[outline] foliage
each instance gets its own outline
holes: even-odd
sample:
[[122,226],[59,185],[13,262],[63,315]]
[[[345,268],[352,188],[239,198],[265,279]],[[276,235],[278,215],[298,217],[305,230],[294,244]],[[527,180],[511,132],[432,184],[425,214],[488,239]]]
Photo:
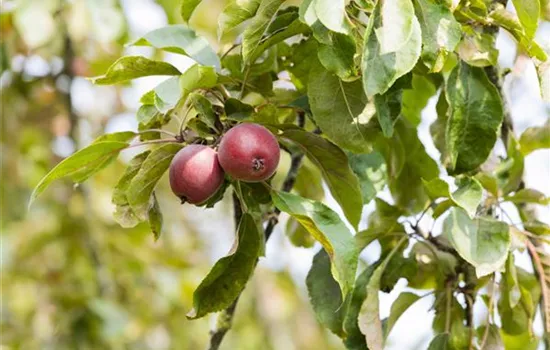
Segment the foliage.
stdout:
[[[499,30],[507,30],[539,69],[542,90],[548,88],[547,52],[533,39],[544,4],[530,0],[513,0],[517,15],[505,9],[499,1],[482,0],[457,2],[430,0],[307,0],[290,3],[283,0],[229,1],[218,18],[218,48],[201,36],[192,19],[202,5],[200,0],[182,0],[181,13],[186,24],[173,25],[150,32],[132,44],[185,56],[196,62],[184,71],[158,57],[126,56],[117,59],[102,76],[92,79],[97,84],[117,84],[145,76],[171,76],[141,98],[140,134],[106,135],[63,160],[39,182],[30,199],[34,202],[54,180],[67,176],[79,184],[107,166],[122,149],[145,146],[148,150],[135,156],[115,187],[112,201],[116,205],[115,218],[125,228],[147,221],[156,238],[163,241],[161,209],[170,204],[158,202],[155,191],[173,156],[184,144],[201,143],[215,148],[225,131],[241,122],[255,122],[270,128],[292,160],[281,184],[274,179],[254,186],[227,179],[234,196],[238,225],[232,252],[217,261],[195,291],[189,318],[197,318],[222,310],[231,317],[235,304],[265,250],[265,245],[281,211],[321,246],[306,281],[311,301],[320,323],[342,338],[346,348],[381,350],[394,323],[421,295],[410,292],[399,295],[387,321],[380,318],[379,291],[390,292],[401,277],[418,290],[427,289],[435,294],[434,336],[429,349],[469,349],[492,345],[513,348],[518,341],[536,342],[532,329],[537,306],[542,305],[547,326],[550,309],[543,251],[538,248],[550,229],[529,212],[530,205],[548,205],[548,197],[523,185],[523,156],[549,146],[548,124],[530,127],[516,140],[502,90],[502,76],[496,64],[495,38]],[[441,153],[441,161],[430,158],[416,131],[426,102],[439,94],[438,118],[432,126],[432,138]],[[537,272],[537,277],[514,266],[513,252],[528,247]],[[375,240],[382,247],[378,263],[363,270],[358,255]],[[306,158],[318,173],[308,179],[317,191],[307,191],[296,181]],[[472,308],[483,299],[487,300],[488,321],[478,330],[473,323]],[[507,153],[494,168],[487,166],[499,136],[507,147]],[[503,218],[502,202],[515,204],[523,222],[518,225]],[[320,201],[323,181],[344,215],[340,215]],[[363,207],[375,200],[376,210],[369,216],[367,229],[357,233]],[[443,221],[442,230],[424,232],[419,223],[426,218]],[[393,204],[376,197],[387,187]],[[499,301],[491,281],[501,280]],[[502,325],[499,330],[492,311],[497,310]],[[206,205],[211,207],[223,198],[223,192]],[[224,323],[217,326],[224,334],[228,327]],[[418,241],[410,251],[405,248],[414,240]],[[146,129],[153,119],[155,128]]]

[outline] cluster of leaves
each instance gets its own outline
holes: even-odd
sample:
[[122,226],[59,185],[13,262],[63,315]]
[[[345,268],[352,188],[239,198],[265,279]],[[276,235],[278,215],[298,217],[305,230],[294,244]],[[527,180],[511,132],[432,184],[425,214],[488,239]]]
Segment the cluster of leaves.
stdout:
[[[169,63],[138,56],[120,57],[103,76],[94,79],[95,84],[118,84],[146,76],[171,76],[145,95],[137,115],[140,131],[107,134],[60,163],[36,186],[31,202],[54,180],[65,176],[81,183],[113,161],[121,150],[136,146],[151,147],[133,159],[112,192],[116,220],[126,228],[147,220],[157,238],[162,230],[162,217],[154,190],[176,152],[189,142],[215,146],[225,131],[240,122],[254,122],[268,126],[295,160],[285,182],[294,184],[293,192],[272,182],[256,185],[227,181],[221,192],[205,204],[208,208],[221,199],[227,187],[232,186],[243,210],[232,251],[217,262],[195,291],[193,308],[187,317],[196,318],[228,308],[240,295],[265,249],[263,224],[266,214],[284,212],[290,215],[286,233],[295,244],[311,247],[313,238],[322,246],[306,279],[311,301],[320,322],[341,338],[349,349],[381,349],[396,320],[421,296],[411,292],[402,293],[393,305],[387,321],[379,318],[378,290],[391,291],[399,278],[405,278],[410,288],[435,292],[434,338],[430,347],[453,349],[535,343],[531,329],[535,313],[547,286],[542,274],[540,280],[514,265],[512,251],[527,247],[535,260],[540,260],[534,242],[541,242],[550,229],[532,215],[528,205],[549,205],[549,199],[535,190],[525,188],[522,181],[524,157],[539,148],[550,148],[550,124],[528,128],[518,140],[512,135],[501,95],[495,39],[500,27],[516,39],[521,51],[532,57],[538,68],[544,98],[550,98],[547,53],[533,40],[543,3],[530,0],[513,0],[518,16],[508,12],[500,2],[487,0],[461,1],[456,5],[437,0],[303,0],[298,7],[288,6],[284,0],[230,0],[218,19],[221,54],[187,25],[174,25],[158,29],[131,43],[191,57],[197,63],[182,72]],[[432,138],[442,157],[438,162],[428,155],[416,132],[429,99],[438,95],[437,119],[431,126]],[[383,247],[379,261],[361,271],[360,252],[375,240]],[[474,330],[471,311],[478,295],[488,305],[488,322]],[[515,204],[522,216],[521,230],[503,221],[502,201]],[[442,233],[422,232],[417,223],[428,214],[434,221],[444,217]],[[496,164],[487,161],[500,134],[507,145],[507,156]],[[180,14],[187,23],[201,4],[201,0],[183,0]],[[343,211],[343,217],[322,203],[322,181]],[[365,229],[357,233],[363,206],[375,200],[376,206]],[[376,196],[387,187],[392,196],[391,204]],[[499,331],[492,311],[497,304],[502,326]],[[512,237],[520,242],[512,248]],[[496,301],[498,281],[500,298]]]

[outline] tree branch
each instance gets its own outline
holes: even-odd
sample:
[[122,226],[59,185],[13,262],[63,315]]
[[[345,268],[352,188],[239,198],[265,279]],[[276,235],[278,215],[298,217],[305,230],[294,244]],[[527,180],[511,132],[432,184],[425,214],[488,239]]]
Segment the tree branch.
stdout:
[[[232,322],[240,296],[240,294],[233,303],[219,314],[215,330],[210,331],[210,344],[207,350],[218,350],[226,334],[231,328]],[[300,152],[292,155],[290,168],[286,176],[282,186],[281,191],[286,192],[290,192],[295,184],[299,169],[303,160],[304,154]],[[275,208],[274,213],[269,219],[264,230],[265,241],[268,241],[274,229],[278,222],[278,217],[280,213],[279,209]],[[234,191],[233,196],[233,202],[235,222],[237,227],[242,215],[242,208],[238,197]],[[304,112],[299,111],[297,120],[298,126],[303,127],[305,123],[305,117]]]

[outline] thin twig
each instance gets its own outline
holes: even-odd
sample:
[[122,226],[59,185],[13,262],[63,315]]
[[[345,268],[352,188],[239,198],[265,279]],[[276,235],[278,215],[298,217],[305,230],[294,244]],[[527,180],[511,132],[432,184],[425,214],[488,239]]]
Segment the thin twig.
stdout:
[[[548,287],[545,280],[545,275],[544,268],[540,259],[540,257],[533,242],[529,239],[525,239],[525,243],[528,250],[537,274],[541,286],[542,302],[541,306],[543,310],[542,314],[546,316],[546,311],[550,306],[550,302],[548,292]],[[550,321],[548,317],[543,317],[545,325],[545,331],[550,330]]]
[[139,134],[143,134],[155,132],[162,133],[171,136],[175,138],[177,136],[176,134],[166,130],[160,129],[146,129],[148,130],[144,130],[137,133]]
[[451,322],[451,312],[452,302],[451,297],[452,299],[451,281],[447,281],[446,290],[446,304],[445,325],[445,333],[449,333],[450,332]]
[[491,293],[489,299],[488,312],[487,317],[486,328],[484,332],[480,346],[480,349],[483,349],[488,339],[489,331],[490,327],[490,323],[493,311],[494,303],[494,299],[496,286],[496,282],[494,274],[492,279],[493,283],[491,290]]
[[242,86],[240,93],[240,96],[241,100],[244,96],[244,93],[247,83],[250,73],[251,69],[250,65],[247,65],[245,69],[245,74],[243,79]]
[[469,329],[469,345],[468,349],[473,350],[474,348],[474,340],[473,319],[473,297],[468,293],[463,293],[466,303],[466,309],[465,311],[467,316],[466,319],[466,325]]
[[238,44],[234,44],[225,52],[224,52],[220,58],[220,62],[221,61],[231,52],[236,48],[242,44],[236,43]]

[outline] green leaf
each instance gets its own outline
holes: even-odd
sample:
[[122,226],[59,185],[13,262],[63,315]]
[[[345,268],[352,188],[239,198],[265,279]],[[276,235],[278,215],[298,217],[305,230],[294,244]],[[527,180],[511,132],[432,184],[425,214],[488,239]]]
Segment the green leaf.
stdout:
[[383,334],[382,325],[379,314],[379,294],[381,278],[384,271],[389,262],[400,247],[406,240],[404,236],[392,250],[380,265],[377,267],[369,281],[367,287],[367,296],[361,307],[358,319],[359,328],[364,335],[369,349],[374,350],[382,350],[384,341]]
[[492,195],[495,197],[499,197],[499,191],[497,179],[494,175],[484,172],[479,172],[475,177],[479,182],[485,190],[486,190]]
[[445,219],[443,229],[444,233],[453,246],[462,257],[476,268],[476,273],[479,277],[487,275],[500,270],[503,266],[506,260],[511,243],[508,225],[506,223],[489,218],[477,218],[472,220],[464,210],[459,208],[451,208],[449,216]]
[[412,1],[408,0],[398,0],[394,1],[382,1],[377,5],[379,8],[380,24],[376,23],[374,31],[378,42],[381,55],[394,52],[398,52],[401,47],[407,44],[410,37],[414,30],[415,13]]
[[372,264],[362,271],[357,278],[355,284],[344,323],[344,329],[347,335],[346,339],[344,341],[346,348],[352,350],[368,350],[365,338],[359,329],[358,320],[360,309],[367,295],[367,285],[374,271],[378,264]]
[[525,350],[535,350],[539,348],[539,338],[532,333],[534,332],[529,331],[516,335],[507,334],[507,332],[501,331],[502,340],[504,344],[504,349]]
[[415,8],[417,16],[421,26],[423,47],[422,52],[422,61],[434,72],[438,72],[442,69],[448,55],[453,52],[460,40],[462,35],[461,25],[455,19],[449,8],[443,3],[437,3],[431,0],[414,0]]
[[[509,348],[505,348],[504,344],[501,337],[499,329],[496,325],[490,324],[489,326],[485,325],[478,327],[476,331],[478,339],[483,340],[487,331],[487,336],[483,348],[485,350],[490,350],[511,349]],[[526,349],[523,346],[522,349]]]
[[187,318],[194,319],[202,317],[209,313],[223,310],[231,305],[244,289],[255,268],[259,255],[261,247],[261,237],[253,218],[250,214],[244,213],[239,224],[236,241],[228,255],[218,260],[214,266],[197,288],[193,295],[193,309],[187,314]]
[[421,297],[413,293],[409,292],[402,292],[398,297],[393,303],[391,307],[390,314],[387,322],[385,334],[385,339],[389,336],[393,327],[398,320],[405,311]]
[[158,85],[153,89],[154,93],[154,104],[157,110],[162,113],[167,113],[169,110],[174,108],[178,103],[182,97],[182,91],[180,85],[180,81],[183,76],[176,76],[168,79]]
[[217,75],[213,67],[202,66],[197,64],[188,69],[181,75],[180,80],[180,86],[184,97],[194,90],[202,88],[203,89],[208,89],[214,87],[217,83]]
[[439,175],[439,168],[433,159],[427,154],[423,145],[418,137],[416,128],[406,120],[400,119],[395,125],[395,131],[393,137],[390,139],[379,136],[376,144],[376,149],[384,155],[388,169],[389,187],[397,206],[415,212],[423,210],[426,206],[428,199],[422,180],[429,181]]
[[457,180],[458,189],[451,194],[451,198],[457,205],[465,210],[472,219],[475,215],[478,207],[481,202],[483,193],[483,189],[480,183],[474,178],[464,177]]
[[254,112],[254,108],[250,105],[246,104],[239,100],[234,98],[228,98],[225,103],[225,112],[228,118],[240,121],[248,119]]
[[393,136],[394,129],[394,125],[400,115],[403,90],[399,89],[394,90],[392,89],[381,95],[374,95],[374,102],[378,120],[384,136],[389,138]]
[[522,26],[528,38],[533,38],[536,32],[538,26],[538,22],[540,14],[540,5],[539,1],[523,0],[511,0],[516,10],[517,15]]
[[449,117],[449,108],[446,97],[446,93],[443,87],[440,93],[436,106],[437,118],[430,126],[430,133],[434,142],[434,144],[440,153],[440,160],[443,166],[447,166],[449,163],[449,159],[446,143],[447,143],[446,136],[446,130],[447,124]]
[[357,154],[349,153],[348,155],[351,168],[359,180],[363,200],[363,204],[368,204],[371,200],[375,198],[376,194],[383,189],[387,182],[387,173],[385,161],[382,155],[378,152],[374,152],[367,154]]
[[217,130],[216,123],[218,119],[215,113],[211,102],[207,98],[202,95],[198,93],[191,93],[188,97],[188,102],[197,112],[200,120],[201,120],[212,129]]
[[309,38],[291,46],[291,50],[292,64],[288,64],[287,69],[290,74],[291,79],[297,90],[305,93],[310,75],[309,74],[313,66],[317,66],[318,63],[314,64],[311,61],[311,55],[318,50],[318,42],[313,38]]
[[[405,234],[405,228],[397,221],[404,213],[404,211],[387,203],[379,198],[375,198],[376,210],[369,215],[368,222],[368,228],[357,233],[355,237],[357,246],[360,252],[373,241],[377,239],[379,240],[382,246],[382,254],[388,253],[384,250],[386,245],[383,241],[386,237],[391,242],[395,242]],[[392,246],[395,244],[391,243],[387,246]]]
[[126,56],[119,59],[109,67],[105,75],[92,79],[92,83],[100,85],[107,85],[116,84],[141,77],[150,76],[173,75],[178,75],[180,74],[179,70],[170,64],[165,62],[151,60],[141,56]]
[[[515,286],[516,281],[510,280],[508,274],[505,274],[503,280],[500,284],[500,293],[501,297],[498,303],[498,311],[501,319],[503,335],[506,334],[517,336],[527,332],[532,333],[532,325],[541,294],[540,284],[534,275],[516,266],[517,280],[520,289],[521,297],[520,302],[511,308],[512,301],[508,298],[513,295],[509,289]],[[506,341],[506,337],[503,339]]]
[[183,25],[171,25],[154,30],[148,33],[130,45],[137,46],[150,46],[170,52],[185,55],[190,57],[198,63],[205,66],[213,66],[220,71],[221,65],[219,58],[206,39],[199,36],[191,29]]
[[299,12],[299,16],[301,21],[307,24],[312,30],[315,41],[321,43],[326,44],[330,44],[330,31],[319,19],[315,10],[316,2],[315,0],[304,0],[300,5]]
[[[65,177],[69,177],[78,182],[84,178],[88,178],[98,171],[103,169],[108,163],[115,159],[120,151],[128,147],[128,142],[112,141],[101,141],[93,143],[89,146],[76,152],[63,160],[52,169],[48,174],[43,177],[33,190],[29,200],[29,208],[36,198],[55,180]],[[85,176],[82,175],[85,171]]]
[[480,67],[492,66],[497,64],[499,52],[496,48],[496,34],[483,32],[481,28],[473,28],[469,26],[462,26],[463,36],[457,48],[457,52],[459,55],[460,59],[473,66]]
[[508,31],[516,40],[522,49],[526,51],[529,56],[534,57],[541,61],[546,61],[547,55],[543,48],[540,47],[532,38],[527,35],[522,26],[518,21],[516,16],[510,12],[506,10],[502,4],[498,4],[494,6],[494,10],[489,15],[489,19],[493,21],[496,24]]
[[309,101],[315,122],[329,139],[341,147],[348,149],[356,153],[364,153],[370,150],[369,143],[367,138],[366,123],[369,120],[362,120],[361,114],[367,102],[367,99],[363,92],[359,81],[349,83],[343,82],[335,75],[331,73],[319,64],[316,64],[311,70],[308,83],[308,95]]
[[521,298],[521,290],[519,284],[517,272],[516,267],[514,261],[514,254],[510,253],[507,261],[505,274],[504,275],[505,284],[508,289],[508,295],[509,305],[511,309],[515,308],[518,304]]
[[307,156],[320,170],[330,190],[332,195],[341,207],[347,219],[353,227],[357,227],[361,216],[363,202],[358,180],[351,170],[346,154],[336,146],[325,139],[315,134],[296,129],[290,129],[284,131],[280,136],[296,143],[304,152]]
[[485,73],[482,69],[469,66],[461,62],[453,71],[448,79],[446,89],[446,97],[450,107],[450,115],[447,125],[447,149],[449,153],[451,162],[451,172],[457,174],[477,169],[488,157],[495,143],[498,131],[503,119],[503,110],[501,97],[496,88],[488,79]]
[[262,38],[266,32],[278,9],[287,0],[262,0],[255,15],[243,33],[242,50],[243,62],[246,64],[254,63],[252,59],[256,50],[260,44]]
[[184,22],[189,22],[190,19],[197,6],[203,1],[201,0],[183,0],[181,6],[180,10],[182,18],[183,18]]
[[507,159],[499,164],[495,171],[502,194],[506,195],[519,189],[522,182],[525,163],[525,158],[523,154],[520,150],[520,146],[512,133],[508,135]]
[[550,148],[550,122],[546,122],[543,126],[533,127],[527,128],[522,134],[519,140],[521,151],[523,155],[527,155],[536,150],[541,149],[546,149]]
[[220,15],[218,22],[218,35],[219,39],[222,39],[239,25],[245,21],[253,17],[260,6],[261,0],[230,0]]
[[293,190],[303,197],[310,199],[321,201],[325,196],[323,186],[322,175],[320,169],[307,158],[303,159],[301,167],[299,168],[297,177],[294,185]]
[[419,125],[421,121],[421,113],[427,105],[430,98],[436,94],[437,90],[433,81],[427,76],[416,74],[412,74],[412,87],[403,90],[401,115],[414,125]]
[[424,186],[429,197],[432,201],[439,198],[450,198],[450,193],[449,184],[441,178],[435,178],[429,181],[422,179]]
[[251,62],[255,62],[257,58],[261,56],[267,49],[291,37],[309,32],[309,27],[300,21],[295,7],[290,7],[283,10],[280,10],[267,29],[258,46],[254,51],[249,60]]
[[331,259],[332,265],[331,270],[334,278],[338,283],[344,299],[353,287],[358,259],[358,254],[352,234],[336,213],[322,203],[306,199],[293,194],[272,190],[271,194],[274,205],[280,210],[287,213],[292,216],[309,231],[312,236],[321,244]]
[[297,247],[310,248],[314,246],[315,242],[314,238],[308,232],[297,220],[292,217],[290,217],[287,222],[285,232],[289,239],[292,244]]
[[114,214],[114,218],[122,227],[127,228],[134,227],[142,220],[135,215],[128,201],[126,192],[131,182],[138,173],[143,163],[152,151],[146,151],[139,154],[131,160],[124,173],[115,186],[112,195],[112,202],[116,207]]
[[154,236],[155,241],[158,240],[161,234],[163,225],[163,216],[155,194],[153,191],[152,198],[152,204],[148,212],[148,216],[149,224],[151,230]]
[[132,180],[126,191],[127,200],[136,216],[142,220],[146,220],[151,206],[151,197],[157,183],[168,168],[174,155],[182,148],[181,144],[170,143],[158,147],[154,149],[141,166],[138,172]]
[[322,325],[341,338],[345,337],[345,333],[343,329],[343,325],[346,308],[343,304],[343,300],[339,285],[334,279],[331,274],[331,262],[328,254],[322,248],[315,256],[313,260],[312,266],[306,278],[306,284],[311,304],[317,318]]
[[314,10],[319,21],[326,27],[332,31],[344,34],[348,34],[353,26],[346,13],[346,0],[313,0]]
[[325,44],[320,44],[318,52],[318,58],[322,65],[330,72],[336,75],[342,79],[348,79],[357,75],[357,71],[354,58],[356,51],[356,44],[352,37],[338,33],[330,33],[331,42],[329,45]]
[[435,336],[432,340],[429,345],[428,350],[451,350],[452,348],[451,344],[450,343],[449,334],[447,333],[443,333]]
[[537,190],[533,189],[522,189],[511,195],[505,196],[503,200],[509,201],[515,203],[532,203],[536,204],[545,205],[550,204],[550,199],[543,193]]
[[[363,80],[363,85],[366,95],[370,97],[379,94],[385,93],[397,79],[412,70],[420,56],[422,43],[420,24],[414,15],[414,10],[410,0],[400,0],[398,1],[378,1],[374,11],[370,18],[365,35],[364,49],[362,62]],[[410,21],[410,27],[409,31],[407,25]]]

